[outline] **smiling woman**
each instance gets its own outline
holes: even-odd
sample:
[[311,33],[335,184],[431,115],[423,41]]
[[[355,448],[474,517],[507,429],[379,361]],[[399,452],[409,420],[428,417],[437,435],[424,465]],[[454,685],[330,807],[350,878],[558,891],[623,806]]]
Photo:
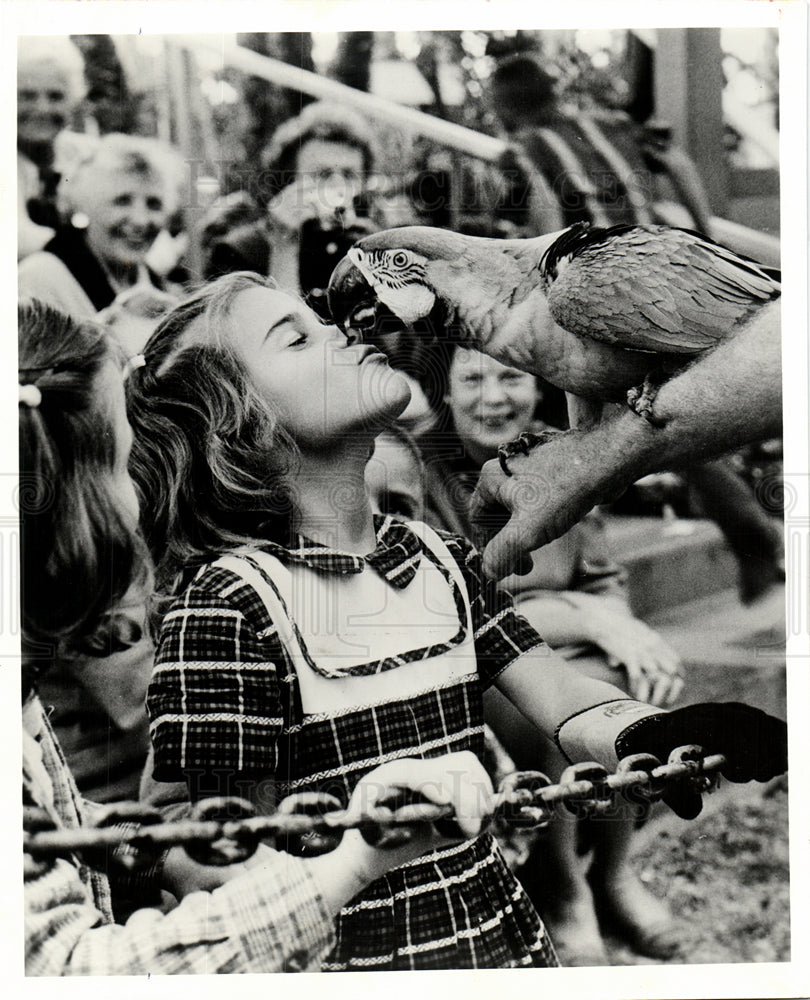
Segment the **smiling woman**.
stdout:
[[41,249],[53,235],[53,193],[52,188],[54,141],[59,132],[68,124],[85,91],[83,59],[78,49],[68,38],[59,36],[22,36],[18,39],[17,56],[17,123],[18,259]]
[[112,134],[96,140],[81,136],[62,142],[64,161],[57,196],[62,223],[43,250],[22,260],[17,276],[20,299],[37,298],[78,319],[89,319],[111,304],[118,294],[138,284],[161,286],[160,279],[147,268],[146,255],[177,204],[173,151],[156,140]]

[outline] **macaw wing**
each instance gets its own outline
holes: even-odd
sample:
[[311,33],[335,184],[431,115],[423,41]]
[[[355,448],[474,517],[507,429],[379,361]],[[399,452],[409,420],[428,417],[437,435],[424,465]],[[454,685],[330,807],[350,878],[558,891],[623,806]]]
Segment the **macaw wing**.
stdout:
[[685,354],[702,352],[733,336],[738,324],[757,306],[779,295],[779,284],[765,271],[721,246],[686,233],[670,231],[665,240],[642,230],[633,236],[605,244],[576,256],[552,283],[548,298],[549,309],[556,322],[571,332],[630,349]]

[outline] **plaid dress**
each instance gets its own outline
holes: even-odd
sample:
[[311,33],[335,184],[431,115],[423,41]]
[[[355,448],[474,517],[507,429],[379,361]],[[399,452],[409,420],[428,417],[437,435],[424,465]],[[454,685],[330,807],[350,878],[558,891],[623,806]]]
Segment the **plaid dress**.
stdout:
[[[148,700],[157,781],[187,781],[193,796],[250,791],[259,804],[271,778],[276,796],[311,790],[328,791],[345,804],[359,780],[379,764],[401,757],[434,757],[465,750],[481,755],[483,748],[482,689],[521,654],[542,645],[542,640],[481,572],[479,555],[464,539],[379,516],[376,551],[365,558],[331,549],[299,536],[295,548],[267,544],[227,556],[201,569],[164,618]],[[321,966],[327,971],[496,968],[557,965],[556,958],[539,918],[487,832],[474,839],[429,853],[376,881],[342,910],[336,922],[336,945]],[[403,632],[390,623],[414,620]]]

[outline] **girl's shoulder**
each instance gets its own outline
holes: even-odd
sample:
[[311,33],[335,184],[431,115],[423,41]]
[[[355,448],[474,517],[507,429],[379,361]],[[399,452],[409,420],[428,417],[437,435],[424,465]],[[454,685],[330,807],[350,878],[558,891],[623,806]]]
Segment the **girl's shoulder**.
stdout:
[[181,585],[167,610],[174,611],[186,608],[215,610],[221,608],[240,611],[245,617],[252,618],[263,617],[261,613],[265,606],[249,579],[239,573],[235,563],[231,560],[230,565],[223,565],[219,558],[201,566]]

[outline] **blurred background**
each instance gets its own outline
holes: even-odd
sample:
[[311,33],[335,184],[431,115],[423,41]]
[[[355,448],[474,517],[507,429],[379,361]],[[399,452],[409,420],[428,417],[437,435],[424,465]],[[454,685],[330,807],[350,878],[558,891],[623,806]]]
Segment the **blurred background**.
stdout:
[[[168,38],[73,36],[87,57],[89,90],[77,118],[91,117],[101,131],[133,131],[170,140],[198,164],[198,184],[216,181],[221,194],[254,186],[253,195],[262,196],[255,169],[273,131],[315,97],[302,77],[300,92],[272,83],[273,67],[267,62],[265,79],[249,74],[228,42],[380,98],[375,117],[381,151],[375,184],[390,196],[411,171],[416,172],[441,153],[453,154],[456,147],[449,132],[445,142],[420,134],[385,115],[385,102],[417,110],[488,136],[503,136],[503,128],[488,98],[489,82],[497,63],[516,54],[531,53],[554,80],[556,98],[568,109],[589,112],[606,121],[624,113],[635,124],[656,119],[697,165],[714,215],[777,237],[779,230],[778,131],[778,33],[776,29],[721,28],[637,30],[354,32],[341,34],[255,33],[217,39],[211,48],[178,46]],[[459,214],[479,215],[487,210],[480,181],[478,205],[458,195],[449,209],[457,223]],[[485,144],[465,169],[471,173],[495,157]],[[663,201],[668,193],[664,184],[657,193]]]

